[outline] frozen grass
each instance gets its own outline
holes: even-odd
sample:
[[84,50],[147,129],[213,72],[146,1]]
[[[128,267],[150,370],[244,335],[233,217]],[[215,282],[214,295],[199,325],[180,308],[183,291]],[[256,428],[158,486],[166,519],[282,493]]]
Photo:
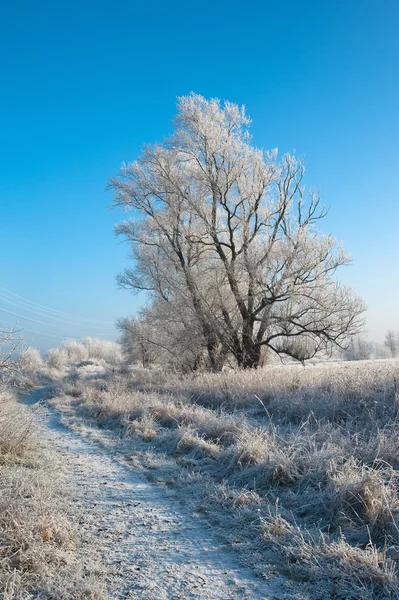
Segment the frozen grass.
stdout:
[[13,394],[8,391],[0,392],[0,465],[10,462],[14,462],[31,450],[35,444],[32,432],[33,428],[32,419],[28,417],[26,412],[21,411],[21,407],[19,407]]
[[229,409],[259,406],[261,400],[265,405],[284,402],[283,410],[286,411],[288,401],[290,413],[288,416],[291,421],[293,410],[298,410],[297,418],[305,418],[314,407],[318,413],[322,413],[323,397],[334,403],[329,407],[325,406],[331,413],[339,405],[345,405],[354,399],[376,401],[394,386],[394,377],[398,370],[398,359],[383,360],[347,362],[328,362],[312,364],[304,366],[298,364],[284,365],[272,365],[250,371],[226,371],[222,373],[200,373],[194,376],[181,376],[177,374],[133,368],[132,373],[141,389],[157,389],[190,396],[192,402],[213,407],[225,406]]
[[252,372],[227,372],[219,375],[201,374],[192,378],[138,370],[109,374],[92,379],[80,377],[78,369],[71,378],[57,384],[58,402],[65,402],[96,418],[101,427],[117,428],[125,436],[143,440],[153,451],[173,456],[183,469],[185,478],[194,477],[197,485],[206,486],[206,511],[225,526],[228,536],[252,549],[259,562],[275,563],[280,570],[311,590],[312,599],[398,598],[399,522],[398,480],[399,466],[399,397],[396,383],[399,379],[399,360],[349,363],[327,363],[309,366],[271,366]]
[[17,403],[14,396],[7,391],[0,394],[0,597],[5,600],[23,600],[33,598],[66,600],[95,599],[105,598],[101,584],[88,572],[76,553],[76,544],[79,536],[77,530],[70,522],[70,512],[67,499],[70,493],[58,471],[59,467],[51,453],[40,444],[40,430],[35,424],[29,411]]

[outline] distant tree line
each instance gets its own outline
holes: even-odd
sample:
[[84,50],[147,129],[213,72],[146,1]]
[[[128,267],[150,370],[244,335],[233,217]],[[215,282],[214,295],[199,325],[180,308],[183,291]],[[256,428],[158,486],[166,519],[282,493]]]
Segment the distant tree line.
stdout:
[[383,358],[395,358],[399,356],[399,333],[392,330],[388,330],[385,335],[384,342],[381,344],[367,340],[367,339],[361,336],[357,336],[353,337],[349,345],[342,353],[342,357],[346,360],[365,360]]

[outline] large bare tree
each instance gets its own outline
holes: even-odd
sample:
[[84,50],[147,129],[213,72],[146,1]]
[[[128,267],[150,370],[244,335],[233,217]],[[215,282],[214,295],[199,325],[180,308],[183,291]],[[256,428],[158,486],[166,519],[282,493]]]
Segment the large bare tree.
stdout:
[[217,370],[228,353],[234,356],[238,365],[246,368],[259,366],[262,347],[303,360],[337,345],[343,348],[362,325],[363,302],[335,279],[336,270],[350,261],[331,235],[322,235],[315,226],[325,215],[315,190],[306,194],[303,182],[304,168],[302,162],[288,154],[279,159],[276,151],[265,152],[252,146],[249,134],[249,121],[243,108],[229,102],[209,101],[198,95],[192,94],[179,100],[174,133],[164,144],[146,147],[136,161],[123,166],[118,176],[111,179],[110,186],[115,192],[114,204],[132,212],[132,218],[118,225],[117,232],[130,240],[134,264],[119,277],[120,285],[137,290],[146,290],[172,308],[185,302],[201,330],[208,354],[211,368]]

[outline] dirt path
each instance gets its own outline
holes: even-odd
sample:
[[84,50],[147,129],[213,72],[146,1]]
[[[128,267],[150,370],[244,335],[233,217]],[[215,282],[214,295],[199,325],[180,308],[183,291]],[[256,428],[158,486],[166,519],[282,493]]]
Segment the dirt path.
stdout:
[[[50,411],[45,423],[47,437],[52,447],[61,457],[66,476],[71,480],[77,500],[81,507],[80,526],[88,552],[94,552],[100,556],[102,564],[108,573],[113,594],[116,599],[132,598],[143,600],[269,600],[277,598],[266,582],[254,576],[251,570],[240,567],[233,552],[228,551],[215,537],[211,526],[192,516],[169,495],[167,490],[147,481],[143,473],[123,465],[117,455],[108,449],[87,441],[76,432],[61,425],[55,412]],[[26,404],[33,405],[42,399],[44,390],[36,390],[26,400]]]

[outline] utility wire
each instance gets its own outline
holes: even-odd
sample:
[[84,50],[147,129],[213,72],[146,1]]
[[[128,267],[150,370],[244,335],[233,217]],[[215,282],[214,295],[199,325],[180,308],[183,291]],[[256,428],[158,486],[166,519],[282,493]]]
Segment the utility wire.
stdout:
[[[44,310],[36,308],[32,308],[26,305],[18,300],[11,300],[3,296],[2,292],[0,292],[0,300],[1,300],[19,308],[26,310],[35,314],[49,318],[64,323],[73,325],[79,327],[88,328],[92,328],[93,326],[89,324],[76,322],[67,320],[64,318],[47,314]],[[115,329],[110,327],[102,327],[102,329],[109,331]]]
[[62,316],[80,320],[87,321],[94,323],[100,324],[113,325],[113,322],[104,321],[96,320],[69,314],[43,305],[29,300],[2,287],[0,287],[0,291],[4,294],[12,297],[17,298],[25,303],[36,306],[40,308]]
[[[23,331],[29,331],[29,333],[36,333],[39,335],[44,335],[48,337],[56,338],[57,340],[62,339],[74,339],[69,335],[65,335],[61,333],[58,335],[54,333],[47,333],[43,331],[39,331],[36,329],[29,329],[29,327],[20,327],[22,328],[17,330],[17,333],[21,333]],[[8,332],[8,330],[12,329],[13,326],[8,324],[8,323],[1,322],[1,326],[6,328]],[[103,339],[105,338],[100,338]]]
[[[54,338],[58,339],[62,338],[63,339],[72,339],[74,338],[70,334],[66,335],[59,333],[61,334],[54,334],[28,328],[20,326],[22,327],[16,331],[19,333],[25,331],[36,334]],[[13,329],[14,325],[11,325],[4,322],[0,322],[2,328],[3,327],[7,329],[7,331]],[[111,334],[107,334],[108,336]],[[103,337],[100,339],[104,339]]]
[[[58,328],[59,330],[59,326],[47,323],[21,315],[18,314],[11,311],[8,311],[0,307],[0,311],[14,316],[18,318],[27,320],[47,327],[51,327],[56,329]],[[82,336],[82,331],[78,335]],[[61,334],[60,332],[59,336],[63,336],[62,332]],[[71,334],[67,337],[73,337]]]
[[[75,339],[75,336],[60,334],[59,335],[47,333],[40,331],[23,327],[22,326],[21,331],[26,331],[30,333],[34,333],[36,334],[59,339]],[[76,336],[77,339],[85,339],[80,336],[81,337]],[[104,339],[104,337],[101,337],[99,335],[100,339]],[[86,337],[92,337],[91,335]],[[95,337],[97,337],[97,336],[92,336]]]

